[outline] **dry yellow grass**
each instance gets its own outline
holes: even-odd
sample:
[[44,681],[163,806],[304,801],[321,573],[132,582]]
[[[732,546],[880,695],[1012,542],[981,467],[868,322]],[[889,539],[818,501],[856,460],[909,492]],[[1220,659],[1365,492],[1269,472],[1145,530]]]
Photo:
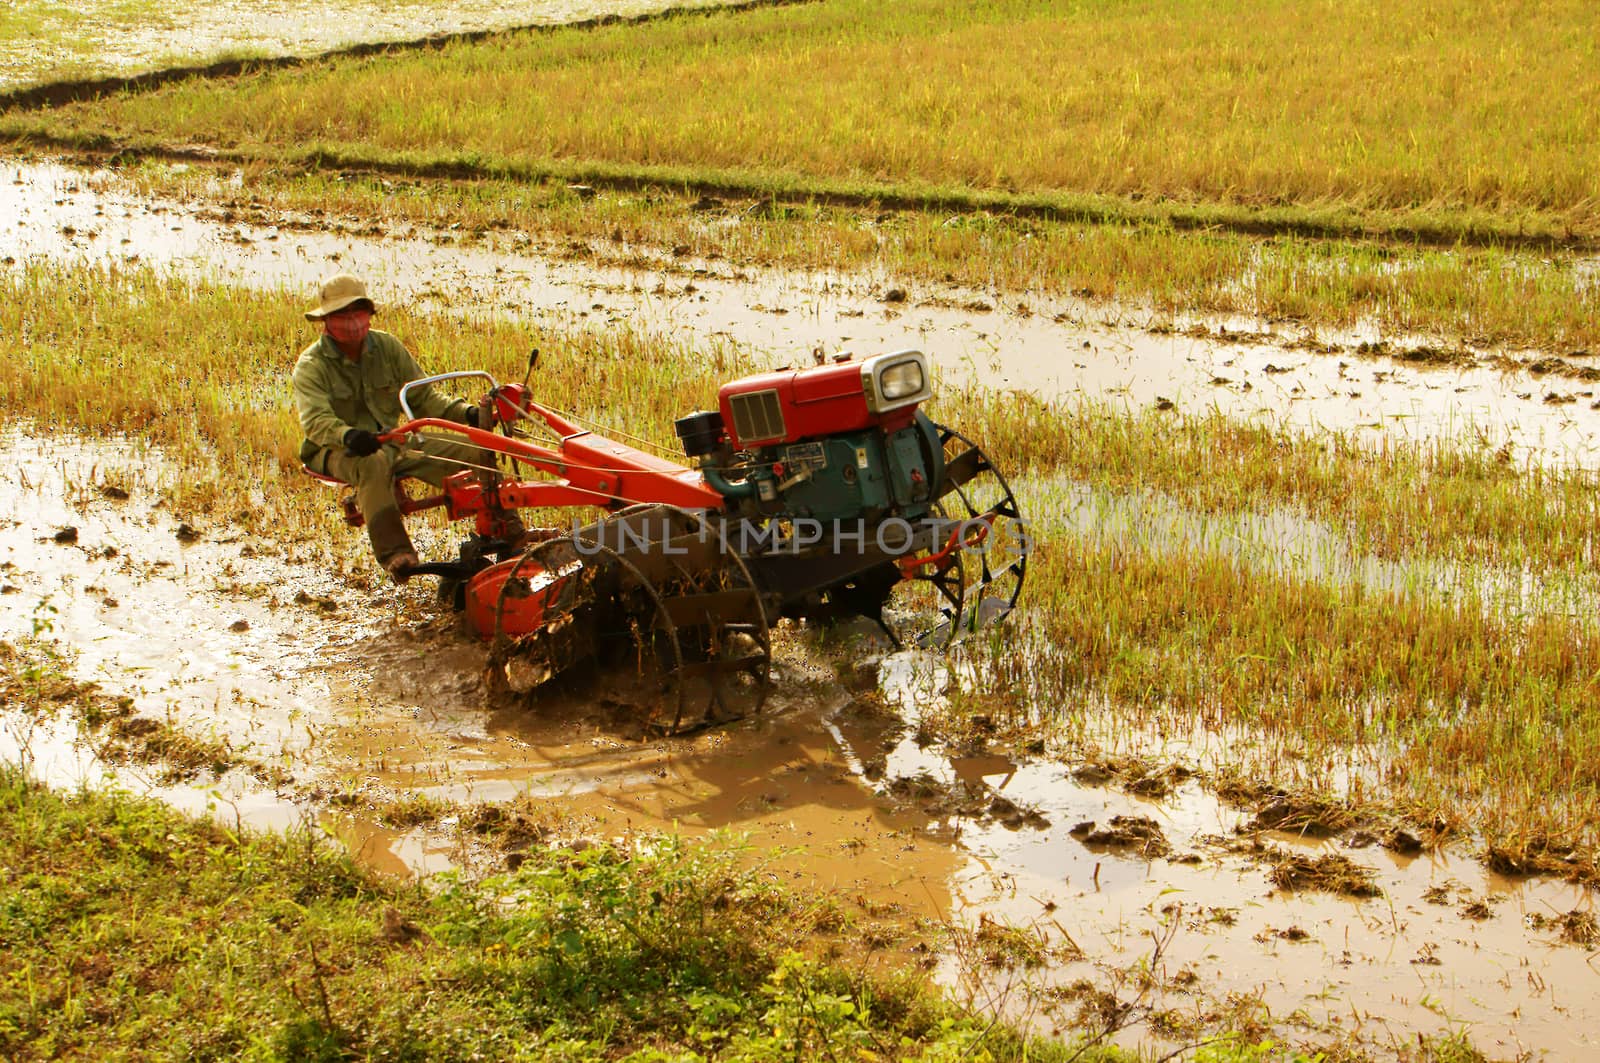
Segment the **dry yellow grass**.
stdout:
[[903,189],[954,188],[1055,192],[1314,210],[1328,207],[1522,215],[1593,234],[1600,195],[1600,46],[1587,0],[1427,0],[1421,3],[1139,3],[998,0],[969,6],[919,0],[888,6],[855,0],[598,30],[510,36],[487,43],[246,78],[228,87],[199,83],[37,115],[8,116],[0,128],[201,142],[273,154],[322,145],[358,156],[596,163],[662,174],[757,176],[771,183],[832,180]]

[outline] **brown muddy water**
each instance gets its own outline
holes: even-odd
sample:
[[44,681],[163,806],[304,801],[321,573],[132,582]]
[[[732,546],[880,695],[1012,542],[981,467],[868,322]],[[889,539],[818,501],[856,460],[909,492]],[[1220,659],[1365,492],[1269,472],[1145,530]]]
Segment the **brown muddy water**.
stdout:
[[428,0],[316,0],[276,0],[268,5],[257,2],[170,2],[129,13],[96,0],[72,0],[43,4],[22,0],[14,17],[33,19],[37,27],[28,36],[0,43],[0,91],[67,71],[76,76],[121,74],[230,56],[310,55],[364,43],[415,40],[435,35],[561,24],[604,16],[633,17],[670,9],[718,6],[707,0],[532,0],[516,4],[498,0],[458,0],[445,6]]
[[[916,654],[837,655],[798,632],[783,635],[778,690],[761,718],[689,738],[640,742],[630,727],[581,702],[540,714],[486,708],[479,681],[483,648],[434,611],[428,587],[371,590],[331,573],[331,562],[285,556],[272,542],[213,533],[192,538],[163,496],[168,464],[133,445],[11,435],[0,438],[0,640],[38,635],[73,655],[76,673],[189,734],[227,741],[237,754],[285,772],[274,786],[240,770],[183,784],[162,783],[154,766],[111,767],[96,760],[67,719],[30,724],[13,711],[0,716],[0,757],[30,759],[36,774],[58,785],[116,783],[187,808],[266,828],[306,822],[338,838],[368,864],[398,874],[495,867],[504,856],[466,842],[450,821],[411,831],[383,827],[373,809],[412,793],[464,804],[514,801],[557,824],[557,837],[607,838],[662,831],[697,839],[728,831],[758,851],[786,847],[771,867],[798,887],[838,889],[863,903],[863,918],[905,926],[921,919],[982,934],[1007,923],[1055,958],[1020,975],[986,966],[982,947],[940,947],[924,960],[954,993],[1050,1029],[1072,1011],[1070,985],[1084,978],[1140,1005],[1198,1017],[1230,1003],[1292,1036],[1393,1047],[1448,1028],[1465,1030],[1491,1056],[1587,1057],[1600,1046],[1600,976],[1589,948],[1566,944],[1544,920],[1593,909],[1586,892],[1554,882],[1497,878],[1471,859],[1437,852],[1414,857],[1267,832],[1264,841],[1306,851],[1339,851],[1371,869],[1384,895],[1368,901],[1273,889],[1261,861],[1235,850],[1245,818],[1190,781],[1157,801],[1136,796],[1060,764],[1023,762],[984,748],[953,750],[919,740],[915,714],[938,700],[945,664]],[[1108,825],[1115,816],[1149,817],[1171,850],[1163,856],[1097,842],[1080,824]],[[1142,962],[1155,970],[1159,988],[1135,989]],[[860,695],[876,688],[900,713],[872,707]],[[1163,1045],[1146,1027],[1127,1034],[1137,1043]]]
[[[1593,385],[1506,368],[1486,351],[1473,365],[1429,366],[1395,358],[1320,353],[1298,346],[1305,337],[1241,321],[1179,321],[1136,310],[1110,310],[1063,300],[896,282],[889,277],[751,269],[676,259],[657,248],[612,248],[625,267],[565,256],[560,248],[539,246],[537,234],[495,233],[476,240],[458,232],[411,229],[371,236],[369,223],[351,218],[335,233],[327,220],[220,211],[203,203],[141,198],[112,172],[14,160],[0,167],[0,261],[143,262],[204,279],[309,293],[320,278],[341,269],[363,273],[383,299],[463,313],[514,315],[557,328],[630,328],[683,341],[703,350],[727,344],[752,353],[761,365],[808,364],[814,349],[864,354],[915,346],[926,351],[947,383],[1023,390],[1049,397],[1085,396],[1135,408],[1175,406],[1310,430],[1341,430],[1372,438],[1472,439],[1544,462],[1600,467],[1600,395]],[[1383,338],[1402,348],[1408,339],[1356,332],[1316,338],[1346,347]],[[246,201],[249,193],[238,179],[218,191]]]

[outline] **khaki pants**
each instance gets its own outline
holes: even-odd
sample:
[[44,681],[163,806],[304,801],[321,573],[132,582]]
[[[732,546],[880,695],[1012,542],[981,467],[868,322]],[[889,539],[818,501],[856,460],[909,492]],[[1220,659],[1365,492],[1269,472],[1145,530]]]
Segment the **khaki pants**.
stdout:
[[387,565],[391,558],[401,553],[415,551],[399,513],[394,484],[397,477],[412,476],[438,488],[447,476],[472,466],[492,467],[494,463],[491,453],[472,445],[438,437],[424,436],[408,443],[404,449],[394,445],[385,445],[373,454],[362,457],[349,456],[342,448],[323,448],[309,466],[351,484],[355,490],[356,504],[364,518],[373,551],[380,565]]

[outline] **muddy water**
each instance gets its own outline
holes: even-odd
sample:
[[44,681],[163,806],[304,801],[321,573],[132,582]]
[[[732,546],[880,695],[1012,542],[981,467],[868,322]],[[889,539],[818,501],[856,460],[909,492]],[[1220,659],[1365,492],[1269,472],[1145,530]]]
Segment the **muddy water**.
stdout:
[[[0,260],[142,261],[207,279],[304,292],[338,268],[364,273],[385,298],[466,313],[508,313],[561,328],[630,326],[707,348],[728,343],[753,353],[762,365],[808,364],[812,350],[872,353],[915,345],[927,351],[949,385],[965,382],[1056,397],[1085,396],[1137,408],[1170,404],[1190,412],[1209,410],[1307,429],[1338,429],[1373,438],[1474,438],[1546,461],[1600,467],[1600,398],[1593,386],[1489,366],[1427,367],[1387,358],[1319,354],[1290,348],[1299,337],[1282,333],[1236,339],[1149,331],[1150,315],[1115,312],[1030,296],[1025,300],[939,286],[910,286],[903,301],[885,302],[892,281],[882,277],[731,268],[713,263],[686,263],[649,248],[620,248],[617,253],[643,265],[613,267],[558,257],[521,234],[492,234],[481,242],[459,243],[459,233],[406,230],[383,238],[306,229],[304,221],[222,222],[200,205],[139,198],[114,176],[51,164],[12,162],[0,169]],[[1320,338],[1351,344],[1376,337],[1352,334]]]
[[[865,903],[864,920],[1008,920],[1052,944],[1072,942],[1083,956],[1014,978],[984,967],[969,948],[942,951],[936,972],[950,987],[1048,1027],[1061,1021],[1040,994],[1084,977],[1106,986],[1144,960],[1175,983],[1142,1003],[1194,1013],[1232,995],[1251,996],[1294,1036],[1355,1037],[1379,1046],[1461,1023],[1491,1055],[1543,1050],[1560,1059],[1592,1054],[1600,1024],[1600,979],[1590,954],[1532,921],[1592,907],[1591,897],[1561,884],[1497,879],[1469,859],[1440,855],[1406,859],[1375,848],[1342,851],[1373,870],[1385,896],[1368,902],[1272,891],[1260,861],[1227,850],[1245,818],[1190,783],[1158,802],[1070,776],[1063,765],[1022,763],[982,748],[954,751],[918,743],[915,712],[938,697],[939,661],[901,654],[887,658],[884,682],[893,697],[913,689],[904,720],[860,704],[855,692],[876,686],[872,659],[839,663],[793,632],[781,639],[781,682],[763,718],[690,738],[640,742],[635,728],[582,701],[535,712],[486,710],[478,681],[483,649],[429,610],[426,587],[372,594],[272,554],[270,544],[212,536],[189,542],[162,497],[163,461],[133,448],[12,436],[0,442],[0,638],[14,640],[37,630],[76,653],[78,672],[193,735],[226,737],[238,752],[284,767],[294,779],[272,790],[242,772],[181,787],[155,782],[153,768],[114,768],[116,781],[188,808],[263,827],[315,822],[376,868],[417,874],[491,859],[441,828],[396,832],[361,810],[410,793],[467,803],[516,800],[559,823],[562,836],[612,837],[639,831],[674,831],[693,838],[729,830],[759,849],[790,847],[772,866],[798,886],[837,887]],[[29,728],[13,713],[0,717],[0,755],[17,758],[25,745],[38,773],[62,785],[102,783],[111,771],[85,752],[67,720]],[[1151,817],[1173,848],[1158,859],[1079,840],[1072,828],[1122,815]],[[1340,844],[1269,835],[1274,845],[1337,850]],[[294,604],[301,589],[331,605]],[[1480,921],[1462,913],[1481,900]],[[77,543],[56,541],[71,526]]]
[[24,1],[24,8],[42,8],[38,30],[25,38],[0,43],[0,91],[12,86],[37,83],[69,71],[73,76],[121,74],[236,55],[309,55],[361,43],[414,40],[434,35],[567,23],[606,15],[637,16],[668,9],[715,6],[705,0],[540,0],[515,4],[499,0],[458,0],[448,5],[407,0],[401,2],[278,0],[272,3],[223,2],[163,4],[158,14],[142,10],[134,21],[116,12],[114,6],[87,0],[41,5]]

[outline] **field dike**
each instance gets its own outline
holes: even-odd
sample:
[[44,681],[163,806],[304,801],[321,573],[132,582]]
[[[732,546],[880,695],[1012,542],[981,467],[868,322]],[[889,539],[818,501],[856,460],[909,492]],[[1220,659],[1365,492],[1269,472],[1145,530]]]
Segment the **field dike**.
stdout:
[[[1108,752],[1068,764],[1017,757],[976,738],[947,748],[921,720],[937,714],[951,678],[941,661],[792,634],[782,648],[778,689],[763,718],[690,738],[640,742],[636,726],[582,700],[528,712],[484,708],[482,647],[433,606],[426,586],[397,590],[335,573],[362,553],[353,535],[337,540],[332,558],[267,538],[193,527],[170,501],[177,468],[154,451],[115,441],[94,444],[10,432],[0,444],[0,639],[29,653],[51,652],[76,680],[97,684],[94,713],[5,714],[0,754],[58,786],[116,784],[231,823],[270,827],[313,822],[368,864],[397,875],[516,866],[523,848],[670,832],[694,840],[733,831],[797,887],[842,892],[869,923],[853,963],[917,963],[963,998],[1049,1028],[1120,999],[1124,1043],[1163,1045],[1195,1036],[1221,1015],[1320,1043],[1400,1044],[1450,1024],[1495,1056],[1542,1050],[1570,1059],[1591,1050],[1600,1020],[1583,921],[1593,896],[1553,878],[1506,876],[1402,826],[1365,824],[1345,812],[1182,768]],[[437,548],[443,529],[428,528],[421,541]]]

